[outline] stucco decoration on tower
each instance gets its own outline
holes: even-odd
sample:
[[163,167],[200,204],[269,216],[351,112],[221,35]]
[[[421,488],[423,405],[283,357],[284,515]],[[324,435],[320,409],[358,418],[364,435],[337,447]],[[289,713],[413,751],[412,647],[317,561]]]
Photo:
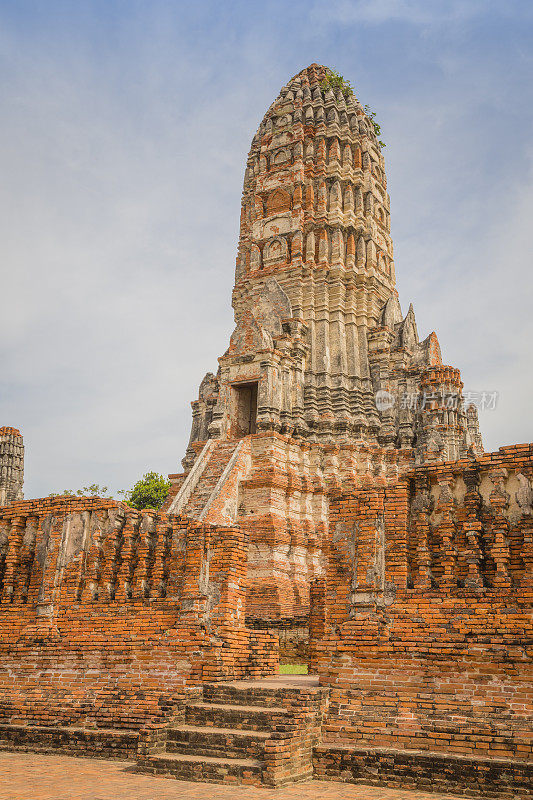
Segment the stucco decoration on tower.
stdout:
[[[412,306],[403,317],[396,288],[384,159],[371,121],[354,95],[327,85],[328,69],[313,63],[290,80],[267,111],[253,139],[245,171],[233,303],[237,327],[228,350],[220,360],[216,379],[205,377],[199,399],[193,407],[194,422],[184,466],[189,469],[198,454],[194,444],[212,438],[229,438],[232,430],[232,387],[257,382],[256,430],[273,430],[310,443],[361,442],[393,448],[414,448],[417,460],[463,457],[470,450],[482,451],[475,408],[468,413],[462,402],[459,371],[443,366],[435,332],[420,342]],[[376,405],[376,394],[389,393],[392,404]],[[210,403],[202,400],[206,379],[210,385]],[[460,402],[449,403],[450,393]]]

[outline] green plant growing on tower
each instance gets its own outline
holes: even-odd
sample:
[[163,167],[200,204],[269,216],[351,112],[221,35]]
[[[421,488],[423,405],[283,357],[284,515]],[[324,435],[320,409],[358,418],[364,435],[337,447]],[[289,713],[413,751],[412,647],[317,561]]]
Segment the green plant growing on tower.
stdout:
[[367,116],[370,120],[373,126],[375,134],[378,140],[378,144],[382,147],[386,146],[384,142],[379,139],[381,135],[381,127],[379,123],[375,119],[376,113],[370,109],[367,103],[364,107],[364,110]]
[[336,91],[340,89],[342,92],[344,97],[355,96],[354,89],[351,83],[336,71],[328,68],[325,79],[321,82],[321,87],[324,91],[330,88]]
[[[326,91],[330,88],[334,91],[341,90],[345,98],[352,96],[357,100],[352,84],[339,73],[331,69],[327,69],[326,75],[321,84],[322,91]],[[365,104],[364,111],[373,126],[375,135],[381,148],[387,146],[379,137],[381,136],[381,127],[375,118],[376,116],[375,112],[371,110],[369,106]]]

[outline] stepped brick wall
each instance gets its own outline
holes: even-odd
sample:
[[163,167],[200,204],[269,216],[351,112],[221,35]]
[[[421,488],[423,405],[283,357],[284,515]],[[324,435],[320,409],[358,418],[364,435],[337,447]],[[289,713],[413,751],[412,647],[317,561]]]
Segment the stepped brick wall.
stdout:
[[331,776],[348,767],[349,756],[327,759],[328,746],[350,745],[354,748],[387,748],[398,751],[422,751],[487,759],[504,759],[510,764],[531,760],[533,739],[533,613],[533,445],[513,446],[475,459],[416,467],[395,483],[372,479],[351,488],[345,485],[332,493],[330,509],[330,534],[326,549],[326,577],[313,585],[311,624],[312,666],[331,689],[330,714],[323,730],[326,741],[319,772]]
[[181,698],[187,683],[272,673],[277,663],[276,639],[267,632],[251,631],[244,626],[246,538],[239,528],[202,525],[182,517],[136,511],[112,500],[58,498],[13,503],[0,511],[0,722],[40,725],[77,725],[111,728],[133,728],[164,717]]

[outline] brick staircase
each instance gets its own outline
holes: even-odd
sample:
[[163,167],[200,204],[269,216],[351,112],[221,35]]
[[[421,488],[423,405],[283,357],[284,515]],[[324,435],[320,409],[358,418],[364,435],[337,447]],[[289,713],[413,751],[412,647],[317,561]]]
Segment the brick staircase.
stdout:
[[0,723],[0,751],[51,753],[75,756],[136,760],[135,771],[186,780],[276,787],[311,778],[313,774],[313,749],[320,745],[322,724],[326,714],[329,690],[318,686],[318,679],[311,676],[277,676],[258,680],[225,682],[189,687],[170,721],[150,723],[139,730],[67,726],[38,726]]
[[162,509],[166,513],[178,513],[196,519],[202,520],[205,516],[211,503],[224,482],[226,475],[225,471],[230,470],[235,460],[238,456],[242,440],[218,440],[210,439],[199,454],[191,470],[185,475],[168,476],[179,480],[173,482],[168,498]]
[[192,494],[181,513],[192,518],[199,518],[202,512],[216,487],[238,444],[238,441],[216,441],[206,466]]
[[157,735],[138,758],[136,770],[185,780],[277,786],[312,777],[312,749],[319,742],[321,725],[327,701],[327,690],[319,687],[316,679],[304,675],[298,680],[269,679],[203,685],[203,696],[187,704],[180,719],[172,723]]

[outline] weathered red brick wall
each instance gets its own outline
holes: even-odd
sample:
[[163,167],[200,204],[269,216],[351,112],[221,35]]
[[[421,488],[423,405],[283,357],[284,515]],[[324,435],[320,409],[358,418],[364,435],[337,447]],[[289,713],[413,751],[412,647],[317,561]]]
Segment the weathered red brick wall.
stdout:
[[325,728],[325,739],[361,747],[383,747],[524,760],[531,759],[533,719],[533,623],[532,478],[533,448],[527,445],[510,448],[472,460],[416,468],[393,486],[381,481],[332,494],[326,580],[317,582],[312,589],[311,640],[312,666],[332,688],[329,716]]
[[103,727],[132,727],[164,717],[182,696],[184,684],[273,672],[277,655],[272,636],[245,628],[246,537],[239,528],[195,524],[184,518],[135,511],[115,502],[98,499],[55,498],[13,504],[0,512],[0,720],[36,724],[79,724]]
[[296,627],[301,627],[301,618],[309,614],[309,593],[311,580],[322,571],[321,558],[322,539],[327,528],[326,484],[311,459],[309,446],[273,432],[264,432],[251,437],[252,453],[252,467],[250,477],[242,481],[239,491],[242,499],[239,523],[249,535],[247,615],[258,620],[286,621],[290,625],[290,618],[294,618]]

